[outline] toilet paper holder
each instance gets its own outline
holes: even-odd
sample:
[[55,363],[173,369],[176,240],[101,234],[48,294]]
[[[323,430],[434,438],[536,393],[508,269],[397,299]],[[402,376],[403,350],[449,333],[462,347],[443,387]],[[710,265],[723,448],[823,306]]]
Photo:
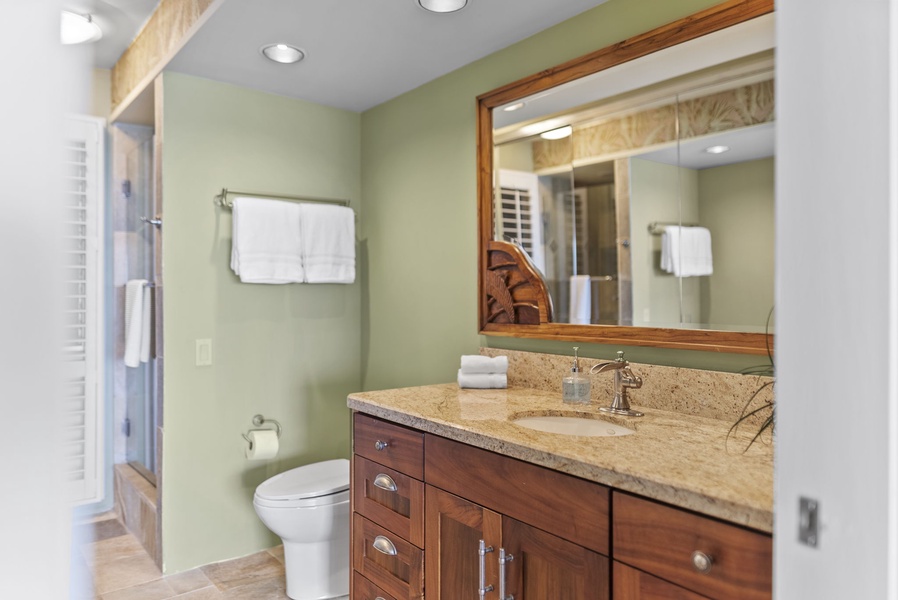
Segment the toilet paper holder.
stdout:
[[[269,424],[274,424],[277,437],[280,438],[282,429],[280,424],[277,420],[271,419],[266,419],[262,414],[257,414],[253,417],[252,422],[255,427],[260,428],[264,425]],[[241,434],[244,439],[249,443],[252,443],[247,434],[254,430],[250,430],[249,432]]]

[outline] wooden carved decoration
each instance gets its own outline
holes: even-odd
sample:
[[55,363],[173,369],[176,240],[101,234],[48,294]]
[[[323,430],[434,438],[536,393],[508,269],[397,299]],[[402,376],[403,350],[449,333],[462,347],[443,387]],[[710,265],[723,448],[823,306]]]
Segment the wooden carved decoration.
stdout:
[[542,276],[532,263],[527,255],[517,246],[508,242],[490,241],[487,245],[487,267],[484,277],[484,293],[487,310],[487,323],[506,324],[536,324],[552,322],[552,308],[551,299]]

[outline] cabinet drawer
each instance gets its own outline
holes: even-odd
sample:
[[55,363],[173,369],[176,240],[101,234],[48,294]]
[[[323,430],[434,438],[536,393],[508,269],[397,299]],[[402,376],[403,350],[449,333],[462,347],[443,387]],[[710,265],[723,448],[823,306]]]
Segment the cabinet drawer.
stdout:
[[[770,599],[772,595],[772,537],[627,494],[615,492],[613,496],[613,554],[615,559],[714,599],[740,598],[746,600]],[[711,559],[710,569],[703,573],[695,567],[693,553],[702,553]]]
[[459,495],[475,503],[552,533],[576,544],[605,555],[609,554],[609,518],[610,490],[604,486],[549,469],[426,433],[426,483]]
[[394,533],[368,520],[356,513],[353,517],[353,566],[356,571],[399,600],[416,600],[422,598],[423,588],[423,551],[404,540]]
[[390,595],[362,576],[357,572],[353,572],[353,595],[352,600],[397,600],[394,596]]
[[356,511],[365,517],[383,526],[419,547],[424,546],[424,483],[399,472],[357,455],[355,459],[353,490]]
[[616,599],[633,600],[707,600],[706,596],[701,596],[690,591],[623,564],[615,561],[613,565],[613,592],[612,597]]
[[423,433],[359,413],[354,414],[354,453],[394,469],[419,480],[423,479]]

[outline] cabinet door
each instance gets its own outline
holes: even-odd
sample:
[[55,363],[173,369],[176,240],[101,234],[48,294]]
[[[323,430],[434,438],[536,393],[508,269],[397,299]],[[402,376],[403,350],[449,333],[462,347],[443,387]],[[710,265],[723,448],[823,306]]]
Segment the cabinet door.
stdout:
[[498,598],[497,565],[502,523],[501,516],[487,509],[432,486],[425,487],[425,569],[427,580],[426,587],[428,600],[457,600],[478,597],[480,556],[479,543],[482,538],[487,547],[492,546],[494,551],[485,555],[486,574],[485,583],[495,588],[484,597],[494,600]]
[[507,566],[507,586],[506,595],[512,595],[517,600],[609,600],[610,594],[609,559],[601,554],[574,544],[511,518],[504,517],[502,525],[503,545],[507,553],[513,554],[513,559]]
[[613,562],[613,600],[707,600],[706,596],[701,596],[690,591],[618,562]]

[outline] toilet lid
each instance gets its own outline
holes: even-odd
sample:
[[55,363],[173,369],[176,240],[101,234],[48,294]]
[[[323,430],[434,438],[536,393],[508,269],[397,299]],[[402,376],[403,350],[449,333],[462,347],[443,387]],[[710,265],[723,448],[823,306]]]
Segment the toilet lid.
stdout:
[[349,461],[345,459],[336,459],[303,466],[286,471],[271,478],[260,484],[256,490],[256,495],[262,498],[270,500],[286,500],[311,498],[333,494],[349,488]]

